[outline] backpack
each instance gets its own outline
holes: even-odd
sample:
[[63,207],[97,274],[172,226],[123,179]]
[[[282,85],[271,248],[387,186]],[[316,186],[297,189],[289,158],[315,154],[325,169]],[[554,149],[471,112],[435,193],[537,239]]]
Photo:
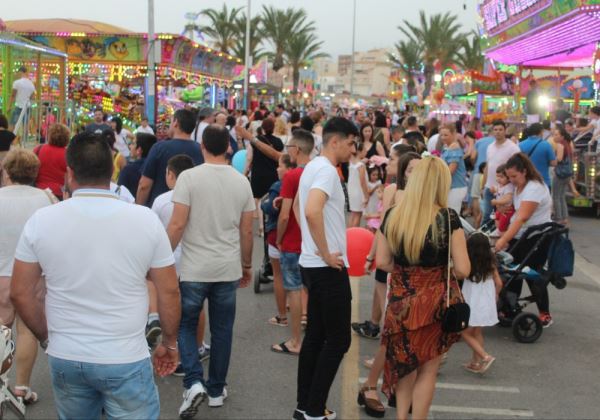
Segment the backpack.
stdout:
[[554,237],[550,245],[548,255],[548,271],[564,277],[568,277],[573,275],[574,265],[574,252],[573,245],[567,234],[561,234]]
[[570,157],[565,156],[562,161],[558,163],[555,169],[555,175],[560,179],[567,179],[573,176],[573,165]]

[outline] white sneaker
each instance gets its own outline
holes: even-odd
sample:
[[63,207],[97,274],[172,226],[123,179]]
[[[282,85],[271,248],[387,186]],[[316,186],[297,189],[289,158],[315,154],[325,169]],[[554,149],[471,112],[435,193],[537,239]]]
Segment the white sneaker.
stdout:
[[222,392],[221,396],[215,397],[214,398],[209,396],[208,399],[209,399],[208,406],[213,408],[220,407],[224,405],[224,401],[228,396],[226,388],[223,388],[223,392]]
[[183,419],[193,418],[198,412],[198,408],[202,403],[205,399],[207,395],[206,391],[204,387],[201,383],[196,383],[190,388],[184,391],[183,396],[183,402],[179,410],[179,416]]

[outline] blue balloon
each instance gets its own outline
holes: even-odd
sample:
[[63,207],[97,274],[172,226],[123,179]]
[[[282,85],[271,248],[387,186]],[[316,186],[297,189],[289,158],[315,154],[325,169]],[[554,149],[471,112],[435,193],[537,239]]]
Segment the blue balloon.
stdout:
[[243,174],[246,162],[247,151],[244,149],[245,150],[240,150],[235,153],[232,159],[232,166],[239,172]]

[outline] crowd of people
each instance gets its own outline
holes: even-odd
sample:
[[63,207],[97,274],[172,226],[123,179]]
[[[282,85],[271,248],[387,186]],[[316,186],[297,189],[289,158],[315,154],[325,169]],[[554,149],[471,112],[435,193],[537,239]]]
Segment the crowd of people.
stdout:
[[[253,112],[186,108],[174,112],[167,139],[157,139],[146,119],[131,133],[117,116],[109,119],[98,109],[86,129],[72,137],[66,126],[55,123],[48,128],[46,142],[30,151],[13,147],[6,117],[0,116],[1,171],[0,206],[4,219],[0,234],[0,314],[2,325],[17,327],[15,393],[31,404],[39,399],[29,383],[39,343],[48,353],[56,409],[60,418],[101,417],[158,418],[160,402],[152,374],[183,376],[184,393],[179,416],[192,419],[206,398],[210,407],[221,407],[228,396],[226,386],[233,339],[237,289],[251,282],[254,234],[264,237],[267,255],[273,270],[275,314],[267,323],[289,329],[289,335],[270,349],[275,353],[299,357],[295,419],[334,419],[337,413],[326,406],[328,393],[352,338],[351,333],[381,341],[376,354],[364,362],[371,371],[357,398],[369,416],[381,417],[386,413],[376,385],[383,374],[382,390],[399,418],[426,418],[433,398],[437,373],[450,347],[462,337],[473,351],[464,368],[477,375],[487,372],[496,359],[485,349],[482,328],[497,324],[496,300],[502,285],[493,252],[504,250],[521,237],[527,228],[553,220],[568,225],[566,192],[578,193],[571,179],[575,142],[590,132],[586,144],[592,147],[600,136],[600,108],[591,108],[589,121],[574,123],[568,118],[531,125],[521,132],[499,120],[484,128],[476,118],[449,123],[385,109],[334,110],[310,109],[304,114],[280,104],[271,110],[263,105]],[[371,320],[352,324],[346,229],[363,226],[377,235],[364,263],[367,274],[376,267]],[[463,299],[471,306],[470,327],[460,334],[443,331],[440,315],[443,306]],[[544,328],[552,324],[547,286],[530,283]],[[477,232],[466,237],[460,217],[470,217]],[[244,150],[244,168],[233,168],[232,159]],[[517,262],[527,248],[526,243],[514,255]],[[206,321],[210,327],[210,344],[205,342]],[[202,362],[210,357],[207,376]],[[517,293],[523,285],[513,281]]]

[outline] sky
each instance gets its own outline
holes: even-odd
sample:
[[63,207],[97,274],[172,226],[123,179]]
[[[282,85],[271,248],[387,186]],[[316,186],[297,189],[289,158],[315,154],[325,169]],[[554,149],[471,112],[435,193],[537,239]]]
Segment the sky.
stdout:
[[[466,31],[476,28],[476,0],[357,0],[356,51],[363,51],[376,48],[391,47],[403,37],[398,27],[404,20],[418,22],[419,10],[423,9],[429,14],[450,11],[456,14]],[[76,18],[100,21],[135,31],[147,32],[147,0],[36,0],[18,1],[0,0],[0,5],[10,3],[10,7],[0,7],[0,17],[4,20],[46,18]],[[353,0],[251,0],[252,16],[260,12],[262,5],[273,5],[280,8],[295,7],[304,7],[310,19],[315,22],[319,38],[324,41],[323,50],[334,58],[341,54],[349,54],[352,49],[352,28]],[[155,0],[155,26],[157,32],[181,33],[186,22],[185,16],[186,12],[195,12],[208,8],[221,8],[224,0]],[[246,6],[248,0],[227,0],[228,7]],[[467,6],[464,11],[463,4]]]

